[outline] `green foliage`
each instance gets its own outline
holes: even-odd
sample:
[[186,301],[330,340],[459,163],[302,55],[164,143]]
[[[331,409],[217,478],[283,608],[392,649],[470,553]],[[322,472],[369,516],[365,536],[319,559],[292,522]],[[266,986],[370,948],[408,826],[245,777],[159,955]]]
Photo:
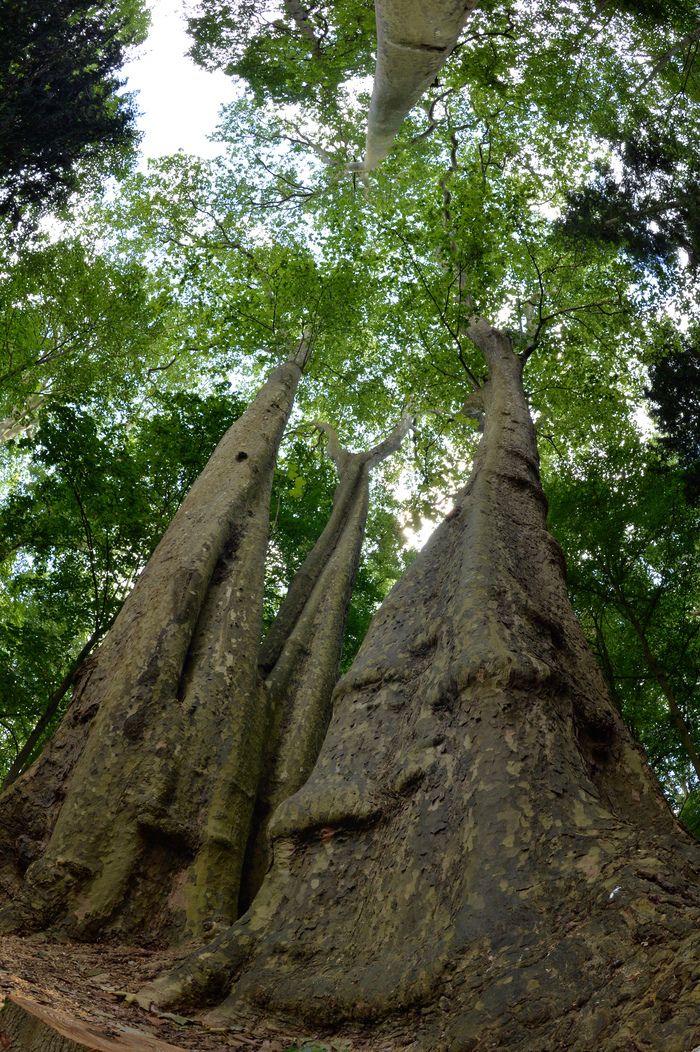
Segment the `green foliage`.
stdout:
[[650,385],[647,393],[651,403],[653,417],[662,432],[661,444],[670,456],[676,458],[683,473],[686,497],[692,503],[700,503],[700,329],[696,328],[679,340],[680,348],[673,348],[651,366],[650,373]]
[[572,471],[562,464],[548,485],[551,526],[567,553],[570,591],[574,605],[600,661],[618,706],[641,740],[671,802],[679,809],[700,778],[689,757],[678,715],[674,719],[673,703],[697,752],[699,748],[700,697],[697,688],[700,665],[700,572],[698,560],[698,511],[685,502],[679,474],[665,464],[653,447],[645,447],[633,433],[619,445],[593,451]]
[[268,2],[201,0],[189,20],[189,29],[194,41],[191,53],[195,60],[208,69],[221,68],[246,80],[258,102],[270,97],[279,102],[319,102],[333,106],[340,87],[349,77],[371,74],[374,27],[374,12],[371,5],[354,0],[344,0],[331,4],[309,4],[288,0],[282,6]]
[[0,416],[0,432],[20,431],[30,425],[40,404],[49,397],[59,401],[90,398],[105,401],[116,396],[131,397],[153,370],[155,374],[171,349],[161,342],[170,299],[166,289],[154,290],[144,264],[134,260],[110,260],[73,238],[50,243],[39,242],[16,257],[8,257],[0,263]]
[[665,140],[629,141],[622,144],[621,154],[622,176],[617,176],[608,163],[601,164],[597,180],[572,196],[564,227],[569,236],[596,238],[608,243],[621,245],[634,258],[654,267],[668,265],[680,248],[686,252],[691,266],[697,266],[700,255],[700,226],[696,204],[700,191],[700,180],[688,157],[674,157],[675,143],[667,136]]
[[24,439],[4,448],[3,461],[6,493],[0,505],[0,768],[6,769],[88,637],[96,644],[111,625],[135,579],[224,430],[245,406],[236,398],[219,392],[206,397],[181,393],[131,418],[99,418],[77,405],[52,404],[44,409],[34,440]]
[[690,833],[691,833],[700,841],[700,791],[697,790],[688,796],[678,816]]
[[130,98],[119,94],[121,83],[117,74],[124,61],[125,47],[144,38],[148,18],[141,0],[109,0],[97,5],[87,0],[54,0],[49,4],[36,0],[9,0],[3,6],[3,31],[0,46],[0,217],[8,219],[12,226],[32,225],[38,215],[63,204],[80,183],[81,173],[92,167],[103,173],[124,167],[136,139],[135,116]]

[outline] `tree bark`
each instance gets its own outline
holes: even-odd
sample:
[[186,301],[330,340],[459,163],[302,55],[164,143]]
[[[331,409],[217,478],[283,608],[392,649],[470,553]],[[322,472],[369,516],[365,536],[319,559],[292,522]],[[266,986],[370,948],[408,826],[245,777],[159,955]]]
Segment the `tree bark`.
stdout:
[[164,1042],[146,1033],[139,1033],[130,1028],[119,1034],[120,1027],[111,1027],[109,1032],[16,994],[11,994],[0,1012],[0,1048],[28,1052],[186,1052],[181,1048]]
[[365,156],[361,166],[366,171],[372,170],[385,158],[404,119],[430,85],[456,45],[461,30],[469,14],[477,5],[477,0],[441,0],[428,4],[415,0],[376,0],[377,42],[377,59],[367,127]]
[[546,502],[540,485],[536,440],[521,382],[522,363],[503,334],[479,320],[468,330],[489,366],[489,381],[481,390],[486,426],[471,476],[452,511],[382,606],[350,671],[336,687],[332,721],[315,768],[305,786],[277,809],[272,822],[273,866],[248,914],[138,996],[143,1004],[223,1002],[209,1017],[220,1022],[262,1011],[337,1028],[344,1021],[371,1021],[377,1035],[402,1032],[431,1052],[507,1048],[516,1052],[588,1052],[592,1049],[686,1052],[700,1042],[700,905],[698,848],[675,822],[636,744],[619,717],[569,604],[562,553],[546,529]]
[[227,432],[182,504],[99,651],[83,665],[68,716],[39,760],[0,799],[0,863],[4,888],[15,900],[0,913],[0,925],[7,929],[59,926],[78,938],[109,932],[172,933],[196,931],[236,916],[236,893],[262,760],[262,733],[267,717],[255,661],[260,640],[264,562],[275,457],[308,350],[304,340],[296,355],[273,373],[241,418]]
[[397,450],[413,422],[411,415],[406,412],[388,438],[367,452],[353,453],[341,448],[332,427],[317,425],[329,434],[328,450],[335,463],[339,479],[328,524],[295,577],[262,646],[259,661],[272,714],[256,809],[257,813],[246,864],[243,904],[246,908],[257,894],[270,862],[269,823],[276,807],[302,787],[316,762],[331,718],[333,689],[338,679],[346,618],[361,554],[369,502],[369,470]]

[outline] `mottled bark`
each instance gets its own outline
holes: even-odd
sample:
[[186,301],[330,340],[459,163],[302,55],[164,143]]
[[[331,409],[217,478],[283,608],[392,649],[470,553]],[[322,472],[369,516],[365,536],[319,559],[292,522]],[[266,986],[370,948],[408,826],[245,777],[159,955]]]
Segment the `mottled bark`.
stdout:
[[37,763],[0,798],[0,867],[4,889],[14,900],[0,915],[4,928],[59,926],[81,938],[105,932],[193,931],[237,916],[236,892],[259,776],[266,711],[255,660],[260,640],[264,558],[268,532],[269,498],[275,458],[307,351],[305,340],[294,358],[275,370],[241,418],[227,432],[183,503],[98,652],[84,664],[66,719]]
[[328,433],[328,450],[335,463],[339,477],[330,518],[316,544],[299,569],[262,646],[259,661],[272,714],[258,796],[255,827],[246,864],[244,904],[249,905],[259,888],[270,861],[268,823],[278,805],[298,790],[307,779],[319,755],[331,715],[333,689],[338,679],[345,623],[361,553],[369,501],[369,476],[371,468],[397,450],[413,421],[406,413],[387,439],[368,452],[353,453],[341,448],[334,431],[326,425],[317,425]]
[[593,1049],[686,1052],[700,1042],[700,861],[697,847],[676,824],[636,744],[615,710],[567,598],[562,552],[546,529],[546,505],[539,479],[535,436],[521,382],[522,364],[505,336],[480,320],[468,330],[488,362],[490,379],[480,392],[486,425],[471,477],[446,520],[383,604],[349,673],[336,686],[332,720],[318,761],[304,787],[277,809],[271,825],[273,865],[250,911],[237,924],[140,995],[141,1003],[200,1003],[229,996],[211,1015],[221,1022],[262,1010],[336,1028],[345,1020],[372,1020],[376,1033],[404,1031],[430,1052],[507,1048],[516,1052],[589,1052]]
[[415,0],[376,0],[377,42],[377,59],[368,120],[365,155],[362,165],[363,170],[372,170],[385,158],[404,119],[430,85],[456,45],[461,30],[469,14],[477,5],[477,0],[439,0],[428,4]]

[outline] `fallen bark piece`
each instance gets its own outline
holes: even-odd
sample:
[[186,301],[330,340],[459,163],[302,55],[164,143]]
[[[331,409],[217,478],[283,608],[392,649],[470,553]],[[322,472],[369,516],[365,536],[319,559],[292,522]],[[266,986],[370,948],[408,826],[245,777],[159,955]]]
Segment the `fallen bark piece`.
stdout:
[[185,1052],[185,1050],[162,1041],[144,1032],[131,1028],[121,1028],[115,1024],[114,1031],[124,1031],[114,1036],[106,1036],[104,1032],[83,1022],[13,993],[8,997],[0,1014],[0,1048],[9,1052]]

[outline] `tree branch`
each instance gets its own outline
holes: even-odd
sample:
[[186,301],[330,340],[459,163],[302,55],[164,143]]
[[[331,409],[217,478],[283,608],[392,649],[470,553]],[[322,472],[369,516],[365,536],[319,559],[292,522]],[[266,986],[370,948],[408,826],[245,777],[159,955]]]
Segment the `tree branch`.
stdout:
[[415,423],[415,418],[411,410],[406,410],[395,427],[385,439],[368,452],[368,463],[371,468],[398,450],[406,435]]
[[637,90],[640,91],[646,87],[670,61],[674,56],[678,52],[687,45],[700,40],[700,23],[695,29],[678,40],[665,52],[659,58],[646,78],[642,81]]

